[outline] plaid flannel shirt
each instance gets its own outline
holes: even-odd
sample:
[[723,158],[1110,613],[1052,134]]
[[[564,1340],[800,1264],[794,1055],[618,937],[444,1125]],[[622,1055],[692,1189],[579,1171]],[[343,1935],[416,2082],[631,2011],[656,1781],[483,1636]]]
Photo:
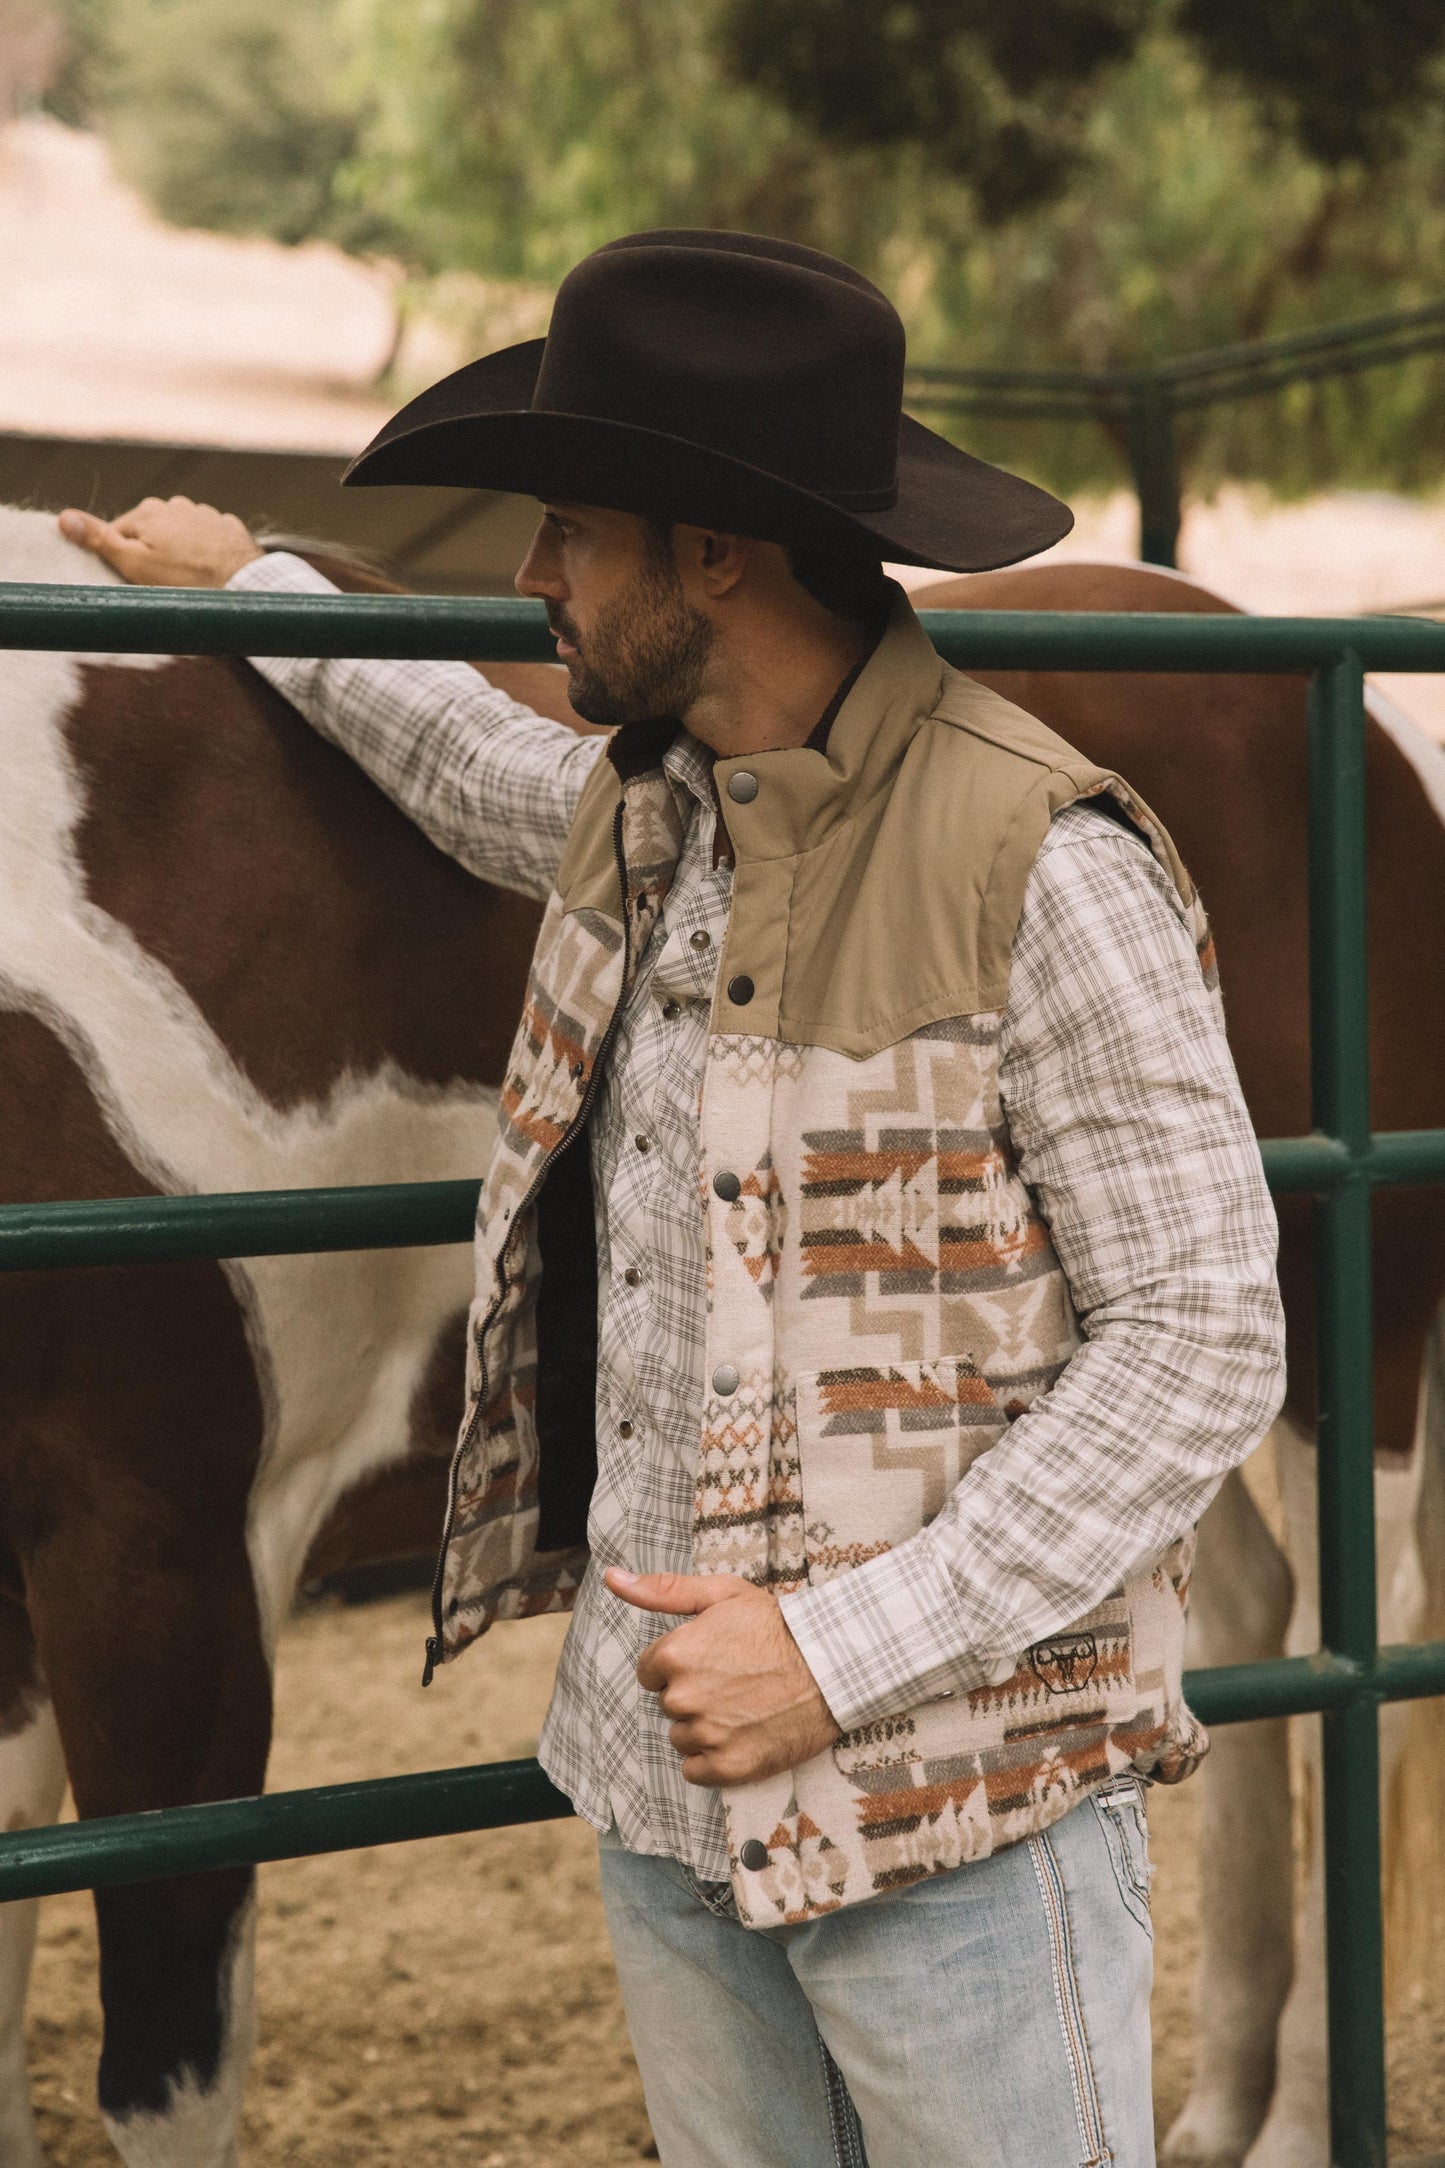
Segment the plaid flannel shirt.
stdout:
[[[848,1729],[1005,1674],[1023,1647],[1076,1616],[1185,1532],[1274,1418],[1282,1392],[1282,1319],[1274,1276],[1275,1220],[1215,1000],[1206,995],[1176,894],[1144,843],[1090,805],[1058,814],[1033,869],[1014,946],[1002,1041],[1000,1091],[1020,1169],[1047,1217],[1086,1337],[1057,1384],[974,1466],[930,1527],[857,1571],[781,1599],[791,1629],[838,1722]],[[621,1019],[590,1129],[599,1252],[598,1475],[589,1524],[590,1557],[538,1751],[549,1774],[594,1827],[614,1824],[629,1849],[675,1856],[711,1880],[729,1873],[718,1795],[686,1784],[654,1698],[636,1684],[635,1660],[659,1627],[602,1587],[602,1568],[689,1572],[706,1301],[704,1238],[696,1181],[698,1111],[713,987],[730,905],[730,868],[711,864],[715,814],[708,753],[684,733],[663,763],[687,823],[677,875]],[[324,734],[345,748],[441,847],[486,879],[544,898],[552,886],[582,787],[604,743],[533,715],[463,665],[263,659],[257,666]],[[327,592],[329,583],[296,558],[275,553],[243,569],[233,587]]]

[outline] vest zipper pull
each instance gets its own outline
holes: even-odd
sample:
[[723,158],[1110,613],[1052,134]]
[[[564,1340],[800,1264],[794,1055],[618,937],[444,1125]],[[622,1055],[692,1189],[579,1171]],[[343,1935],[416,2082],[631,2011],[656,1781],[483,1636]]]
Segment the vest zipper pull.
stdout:
[[441,1642],[436,1636],[427,1637],[425,1645],[425,1664],[421,1683],[424,1690],[432,1683],[436,1665],[441,1661],[442,1653]]

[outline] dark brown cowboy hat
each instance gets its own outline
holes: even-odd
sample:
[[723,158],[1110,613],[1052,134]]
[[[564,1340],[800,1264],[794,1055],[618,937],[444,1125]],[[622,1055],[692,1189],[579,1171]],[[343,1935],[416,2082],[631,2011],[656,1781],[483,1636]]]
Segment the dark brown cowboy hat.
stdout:
[[616,240],[579,263],[558,290],[548,336],[491,354],[453,373],[404,407],[350,466],[347,484],[434,484],[519,492],[552,502],[588,504],[742,533],[807,549],[973,571],[1009,564],[1048,548],[1073,526],[1070,510],[1044,490],[960,450],[902,413],[904,331],[896,311],[877,287],[840,261],[798,245],[746,234],[661,230]]

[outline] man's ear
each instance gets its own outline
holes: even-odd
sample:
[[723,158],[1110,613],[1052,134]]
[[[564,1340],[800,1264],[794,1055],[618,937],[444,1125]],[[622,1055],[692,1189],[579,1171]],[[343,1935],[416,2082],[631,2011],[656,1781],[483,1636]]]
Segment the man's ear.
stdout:
[[711,529],[678,525],[674,530],[674,553],[679,572],[687,584],[694,584],[702,596],[716,601],[737,587],[748,570],[757,546],[751,538]]

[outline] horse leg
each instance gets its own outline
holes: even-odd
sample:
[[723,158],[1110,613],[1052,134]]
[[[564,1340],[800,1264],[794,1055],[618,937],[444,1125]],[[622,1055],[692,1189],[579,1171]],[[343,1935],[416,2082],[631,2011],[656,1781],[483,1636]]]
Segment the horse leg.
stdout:
[[[1439,1952],[1445,1932],[1445,1833],[1438,1806],[1445,1789],[1445,1703],[1435,1699],[1385,1705],[1382,1714],[1382,1788],[1388,1804],[1386,1859],[1386,1944],[1391,1992],[1429,1990],[1438,1976]],[[1445,1308],[1441,1308],[1427,1344],[1420,1419],[1415,1452],[1417,1479],[1413,1503],[1413,1536],[1387,1594],[1380,1638],[1388,1642],[1445,1639]]]
[[[241,1514],[167,1521],[165,1507],[145,1497],[131,1514],[116,1499],[106,1521],[71,1526],[31,1577],[32,1613],[80,1814],[84,1818],[253,1794],[262,1789],[270,1732],[270,1682]],[[252,2039],[253,1871],[229,1869],[96,1891],[104,2030],[97,2092],[107,2131],[128,2168],[236,2168],[238,2118]]]
[[[19,1598],[7,1588],[0,1595],[0,1823],[7,1830],[41,1826],[56,1820],[63,1799],[65,1775],[53,1712],[38,1677],[28,1619]],[[38,1919],[38,1903],[21,1899],[0,1907],[0,2168],[42,2168],[43,2158],[35,2129],[26,2062],[24,2012]]]
[[[1309,1875],[1300,1908],[1294,1979],[1279,2026],[1275,2091],[1263,2130],[1247,2157],[1247,2168],[1329,2168],[1329,2104],[1320,1719],[1313,1717],[1297,1720],[1310,1838]],[[1312,1443],[1282,1424],[1276,1434],[1288,1548],[1299,1594],[1289,1637],[1290,1654],[1308,1654],[1319,1646],[1316,1452]],[[1387,1593],[1406,1580],[1413,1525],[1415,1469],[1377,1471],[1375,1482],[1378,1586]],[[1398,1752],[1402,1721],[1393,1717],[1382,1729],[1382,1792],[1386,1792],[1391,1751]]]
[[[1274,2081],[1274,2038],[1291,1968],[1291,1843],[1287,1724],[1280,1720],[1218,1727],[1201,1773],[1200,1948],[1195,1990],[1196,2060],[1190,2094],[1164,2145],[1167,2161],[1238,2164],[1262,2123]],[[1238,1471],[1229,1476],[1202,1522],[1191,1596],[1190,1661],[1206,1665],[1243,1663],[1281,1654],[1293,1591],[1288,1566]]]

